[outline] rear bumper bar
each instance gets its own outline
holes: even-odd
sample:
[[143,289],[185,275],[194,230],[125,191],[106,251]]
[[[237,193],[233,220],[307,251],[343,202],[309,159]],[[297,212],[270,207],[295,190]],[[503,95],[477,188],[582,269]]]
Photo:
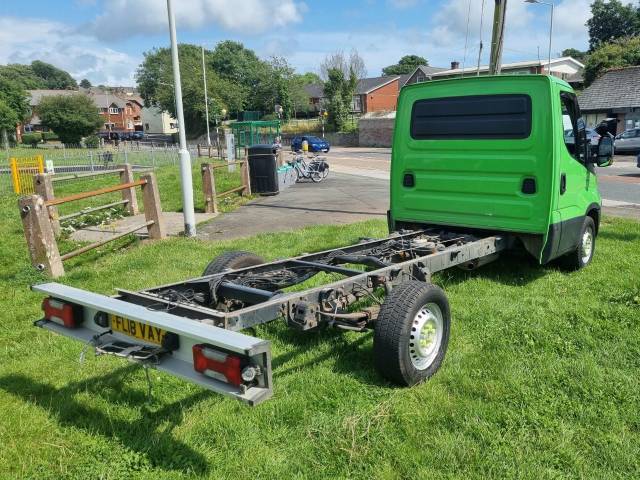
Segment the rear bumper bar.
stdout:
[[[79,328],[68,328],[44,319],[35,323],[38,326],[85,343],[108,342],[116,340],[146,343],[95,324],[94,319],[95,313],[102,312],[122,317],[176,334],[179,338],[179,348],[161,357],[152,365],[156,368],[200,385],[215,392],[230,396],[252,405],[256,405],[272,396],[272,380],[270,343],[264,340],[216,327],[201,319],[190,319],[126,302],[115,298],[56,283],[46,283],[32,286],[32,290],[49,296],[56,299],[82,306],[84,320]],[[206,344],[226,352],[238,355],[259,366],[261,373],[256,383],[250,386],[241,385],[237,387],[223,381],[200,374],[194,370],[192,348],[196,344]]]

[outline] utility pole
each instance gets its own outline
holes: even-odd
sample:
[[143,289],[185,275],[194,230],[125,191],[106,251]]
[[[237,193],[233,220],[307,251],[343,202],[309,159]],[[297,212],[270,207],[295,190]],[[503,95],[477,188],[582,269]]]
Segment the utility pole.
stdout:
[[177,118],[179,127],[179,153],[183,208],[185,231],[185,237],[194,237],[196,233],[195,217],[193,196],[192,171],[191,160],[189,152],[187,148],[183,108],[180,71],[174,12],[173,11],[172,0],[167,0],[167,6],[169,23],[171,46],[171,52],[174,83],[174,88]]
[[495,0],[495,4],[493,25],[490,62],[489,71],[489,75],[499,75],[501,71],[501,64],[504,38],[506,9],[507,0]]
[[203,78],[204,88],[205,110],[206,121],[207,143],[208,147],[211,147],[210,131],[209,124],[209,114],[208,101],[207,82],[206,77],[205,54],[205,50],[203,45],[202,48],[202,62]]
[[483,42],[482,38],[483,30],[484,10],[485,4],[485,0],[482,0],[481,13],[480,21],[479,42],[479,48],[477,62],[477,68],[476,75],[479,76],[480,74],[480,68],[481,58],[483,47]]

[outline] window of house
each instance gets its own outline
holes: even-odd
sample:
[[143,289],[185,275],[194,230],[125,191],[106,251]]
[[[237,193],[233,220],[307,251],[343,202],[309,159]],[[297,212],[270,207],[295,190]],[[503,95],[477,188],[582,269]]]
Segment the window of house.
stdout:
[[120,110],[118,107],[110,107],[109,109],[109,113],[114,114],[118,114]]
[[480,95],[427,99],[416,101],[413,105],[411,119],[411,137],[416,140],[437,139],[453,139],[457,140],[468,139],[522,139],[530,137],[532,125],[532,104],[530,96],[525,94],[502,94],[498,95]]
[[360,112],[362,109],[361,101],[361,97],[358,95],[356,95],[352,97],[352,105],[351,107],[353,112]]

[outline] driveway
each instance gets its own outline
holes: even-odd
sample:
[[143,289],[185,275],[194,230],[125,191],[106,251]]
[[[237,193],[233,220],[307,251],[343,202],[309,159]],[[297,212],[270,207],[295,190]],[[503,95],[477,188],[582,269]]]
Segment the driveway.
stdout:
[[388,180],[332,172],[322,183],[305,182],[296,184],[274,196],[264,196],[229,213],[222,214],[216,220],[197,227],[197,238],[208,240],[219,240],[249,236],[261,233],[292,230],[314,225],[331,224],[346,224],[372,218],[385,219],[388,206]]

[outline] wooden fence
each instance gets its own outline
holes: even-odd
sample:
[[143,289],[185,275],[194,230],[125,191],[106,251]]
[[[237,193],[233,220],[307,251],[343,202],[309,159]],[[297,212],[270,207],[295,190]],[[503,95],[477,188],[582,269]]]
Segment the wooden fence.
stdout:
[[[56,199],[53,194],[53,180],[50,174],[37,174],[35,182],[41,194],[21,197],[18,202],[26,239],[32,263],[39,270],[45,271],[54,278],[64,275],[64,268],[62,262],[147,227],[150,239],[162,239],[166,237],[157,182],[154,173],[148,173],[135,182],[130,166],[126,165],[119,169],[122,183],[92,191],[79,193]],[[59,251],[56,238],[60,230],[60,221],[121,204],[127,205],[128,212],[134,215],[138,213],[135,187],[142,187],[145,222],[107,239],[90,244],[68,253],[61,255]],[[63,204],[118,191],[122,191],[123,201],[83,210],[58,218],[56,206]]]
[[[218,199],[233,193],[237,192],[244,196],[250,196],[251,192],[248,161],[245,156],[245,160],[220,164],[202,163],[201,170],[206,213],[218,213]],[[242,185],[227,190],[218,194],[215,186],[215,176],[214,172],[216,169],[227,168],[232,165],[240,165]]]

